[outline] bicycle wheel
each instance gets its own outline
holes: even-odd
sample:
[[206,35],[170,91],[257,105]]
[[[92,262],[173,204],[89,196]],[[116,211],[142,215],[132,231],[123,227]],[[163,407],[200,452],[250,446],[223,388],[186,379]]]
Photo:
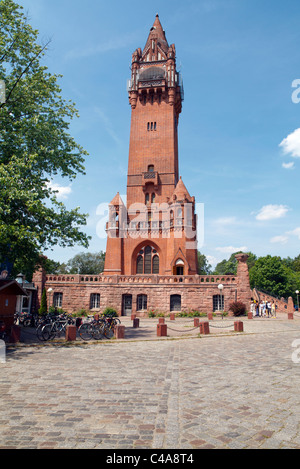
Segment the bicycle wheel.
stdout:
[[58,337],[65,336],[66,332],[66,329],[67,323],[62,321],[58,321],[55,325],[55,335]]
[[43,335],[42,334],[42,330],[45,325],[45,323],[41,323],[37,326],[36,331],[37,337],[40,341],[44,341]]
[[91,340],[93,337],[93,328],[92,324],[88,323],[82,323],[78,330],[80,336],[82,340],[87,341]]
[[52,324],[47,324],[43,326],[42,329],[41,333],[44,341],[47,341],[53,339],[55,336],[55,332],[54,328]]
[[105,338],[110,339],[114,336],[114,323],[109,323],[111,324],[105,324],[103,328],[103,334]]

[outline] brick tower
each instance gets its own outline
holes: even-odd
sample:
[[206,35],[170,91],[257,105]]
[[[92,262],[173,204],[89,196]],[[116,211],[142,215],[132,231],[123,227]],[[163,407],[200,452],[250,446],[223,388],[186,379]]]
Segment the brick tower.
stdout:
[[197,275],[197,246],[195,200],[189,193],[179,175],[178,154],[178,125],[183,99],[183,87],[180,73],[176,69],[176,55],[174,43],[170,47],[157,14],[143,51],[139,48],[132,54],[131,78],[128,84],[129,102],[131,106],[131,124],[128,169],[126,207],[118,192],[109,206],[109,221],[107,225],[107,245],[104,275]]

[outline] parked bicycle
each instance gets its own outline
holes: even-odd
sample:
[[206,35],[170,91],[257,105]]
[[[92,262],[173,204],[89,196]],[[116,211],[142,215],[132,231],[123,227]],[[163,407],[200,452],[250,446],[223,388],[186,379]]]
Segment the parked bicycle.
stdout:
[[97,319],[93,318],[93,319],[87,322],[82,323],[78,331],[80,336],[82,340],[87,341],[94,339],[95,340],[100,340],[104,338],[111,339],[114,335],[114,330],[116,325],[120,324],[119,318],[107,316],[102,316]]
[[58,316],[49,315],[39,324],[36,330],[37,336],[41,341],[45,341],[52,340],[57,337],[65,336],[67,326],[74,324],[74,319],[65,313]]

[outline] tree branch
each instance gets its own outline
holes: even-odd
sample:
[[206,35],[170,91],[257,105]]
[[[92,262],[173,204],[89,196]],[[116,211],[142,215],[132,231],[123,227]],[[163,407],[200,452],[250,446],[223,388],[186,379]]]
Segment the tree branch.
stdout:
[[0,109],[5,106],[8,102],[14,90],[15,89],[22,78],[27,72],[30,68],[33,63],[42,53],[47,47],[51,41],[50,39],[41,49],[31,60],[28,65],[22,72],[17,79],[9,93],[4,103],[0,104]]

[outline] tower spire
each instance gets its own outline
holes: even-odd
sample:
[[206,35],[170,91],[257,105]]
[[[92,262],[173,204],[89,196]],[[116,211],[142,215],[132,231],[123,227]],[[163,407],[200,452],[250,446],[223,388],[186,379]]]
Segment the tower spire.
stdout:
[[165,54],[167,54],[169,47],[166,37],[165,32],[161,24],[158,13],[157,12],[156,17],[154,23],[150,30],[150,31],[145,47],[143,51],[143,56],[147,53],[149,49],[152,49],[153,53],[155,50],[155,46],[157,49],[157,43],[159,46]]

